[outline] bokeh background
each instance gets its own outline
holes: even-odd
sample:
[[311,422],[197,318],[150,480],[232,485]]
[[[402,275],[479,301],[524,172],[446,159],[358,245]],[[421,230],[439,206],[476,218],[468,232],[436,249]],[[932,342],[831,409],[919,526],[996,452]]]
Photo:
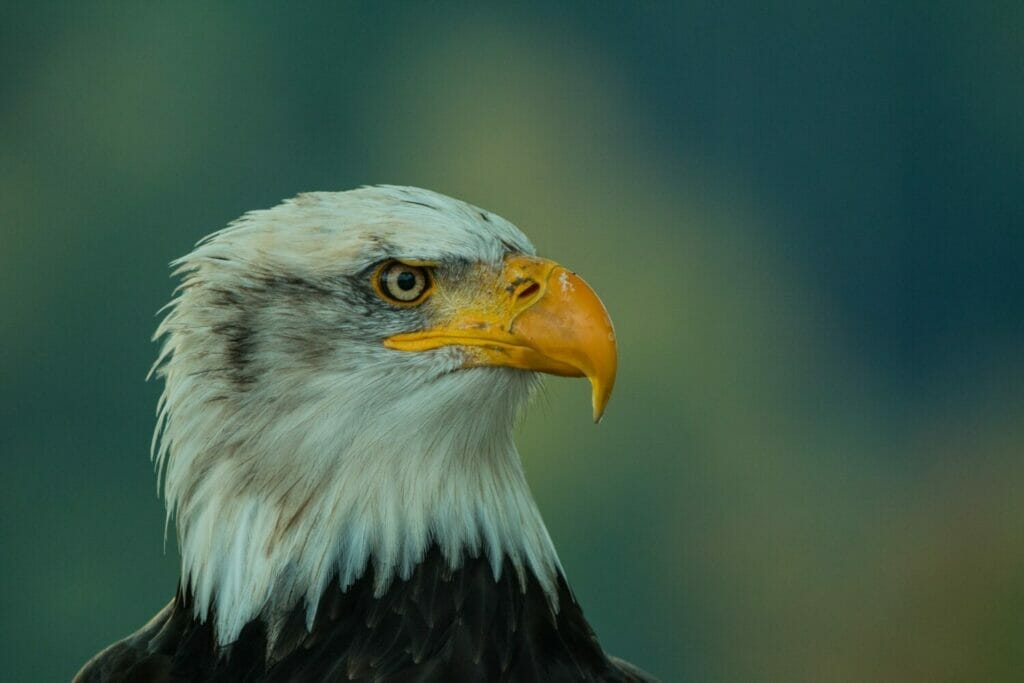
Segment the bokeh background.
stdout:
[[869,2],[469,4],[364,2],[315,5],[4,3],[0,11],[0,649],[4,681],[65,681],[97,649],[137,628],[171,596],[177,577],[176,548],[162,549],[163,516],[148,451],[159,385],[143,381],[157,348],[148,340],[172,287],[166,263],[239,214],[306,190],[333,190],[383,182],[426,186],[485,206],[523,227],[544,254],[573,266],[600,291],[618,327],[622,357],[617,389],[604,423],[591,426],[585,385],[553,379],[523,425],[520,443],[529,476],[576,591],[606,648],[671,681],[1024,681],[1024,4]]

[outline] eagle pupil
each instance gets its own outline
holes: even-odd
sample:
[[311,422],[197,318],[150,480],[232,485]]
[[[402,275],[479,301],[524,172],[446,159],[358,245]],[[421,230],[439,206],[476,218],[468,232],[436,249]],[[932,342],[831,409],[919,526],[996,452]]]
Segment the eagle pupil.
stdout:
[[397,276],[396,283],[399,288],[404,291],[411,291],[416,285],[416,278],[414,274],[408,271],[403,271]]

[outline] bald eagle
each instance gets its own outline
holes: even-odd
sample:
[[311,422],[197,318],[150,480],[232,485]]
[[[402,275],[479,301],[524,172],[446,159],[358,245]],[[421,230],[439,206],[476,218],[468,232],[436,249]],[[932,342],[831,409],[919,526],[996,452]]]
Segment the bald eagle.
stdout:
[[599,419],[613,389],[617,347],[611,322],[597,294],[574,272],[540,257],[519,229],[495,214],[427,190],[382,185],[335,193],[306,193],[268,210],[253,211],[199,242],[194,251],[172,264],[181,282],[155,335],[164,345],[152,372],[163,380],[153,452],[170,522],[174,520],[181,556],[181,577],[175,597],[140,630],[100,652],[80,670],[75,681],[651,681],[649,674],[604,652],[568,586],[556,552],[530,492],[512,436],[518,415],[543,373],[589,378],[595,419]]

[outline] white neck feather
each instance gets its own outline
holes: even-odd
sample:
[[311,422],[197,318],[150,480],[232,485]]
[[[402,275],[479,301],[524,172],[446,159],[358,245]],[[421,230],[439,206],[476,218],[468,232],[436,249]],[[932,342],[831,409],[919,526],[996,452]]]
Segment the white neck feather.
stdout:
[[378,596],[395,577],[407,578],[431,544],[437,544],[453,569],[468,555],[486,554],[497,577],[507,556],[522,578],[527,570],[537,577],[556,609],[558,558],[531,495],[512,438],[513,420],[536,380],[528,374],[504,369],[484,369],[446,374],[400,398],[390,390],[383,397],[381,387],[402,386],[400,374],[348,376],[342,393],[336,377],[303,378],[291,386],[277,386],[277,393],[226,397],[215,385],[186,369],[180,347],[160,371],[167,381],[160,412],[162,428],[155,457],[163,472],[169,518],[175,516],[182,559],[182,585],[193,593],[195,615],[204,622],[212,613],[217,640],[223,644],[235,641],[244,625],[259,616],[271,625],[302,600],[311,626],[319,599],[332,580],[347,588],[373,564]]

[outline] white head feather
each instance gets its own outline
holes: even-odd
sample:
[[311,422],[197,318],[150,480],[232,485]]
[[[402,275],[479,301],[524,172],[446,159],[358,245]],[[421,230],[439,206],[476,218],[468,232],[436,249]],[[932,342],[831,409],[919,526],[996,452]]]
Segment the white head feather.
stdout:
[[413,354],[384,348],[382,338],[403,331],[414,312],[394,312],[370,294],[367,272],[384,259],[456,260],[498,267],[509,250],[532,254],[533,247],[520,231],[502,218],[444,196],[417,188],[375,187],[346,192],[304,194],[268,210],[252,212],[200,242],[192,253],[172,264],[184,279],[156,335],[166,341],[153,371],[165,381],[153,446],[170,518],[175,518],[182,557],[182,585],[193,593],[195,615],[205,621],[212,613],[218,642],[229,643],[257,616],[273,621],[303,600],[310,625],[320,597],[332,579],[347,587],[373,565],[378,595],[397,577],[407,578],[431,544],[437,544],[453,569],[465,555],[486,554],[497,577],[507,556],[521,576],[532,571],[555,604],[558,559],[525,480],[511,435],[517,415],[537,382],[536,374],[507,368],[478,368],[456,372],[464,362],[457,347]]

